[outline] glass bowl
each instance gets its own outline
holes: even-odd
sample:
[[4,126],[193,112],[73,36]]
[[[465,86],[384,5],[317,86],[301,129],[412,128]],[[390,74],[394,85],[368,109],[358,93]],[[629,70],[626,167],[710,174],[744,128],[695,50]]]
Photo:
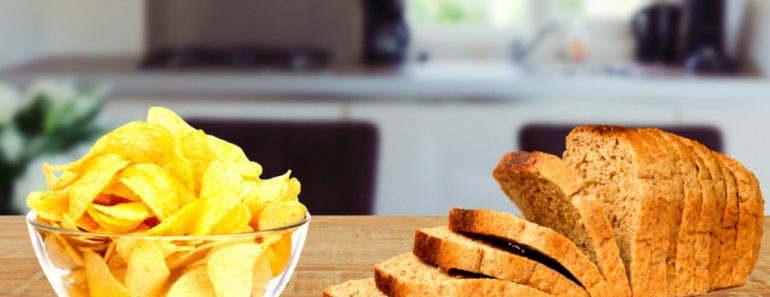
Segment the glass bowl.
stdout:
[[304,245],[310,220],[308,213],[302,221],[285,227],[248,233],[196,236],[161,236],[104,234],[68,230],[43,224],[37,221],[35,212],[31,211],[26,217],[29,234],[38,260],[49,282],[58,296],[279,296],[289,281],[298,261]]

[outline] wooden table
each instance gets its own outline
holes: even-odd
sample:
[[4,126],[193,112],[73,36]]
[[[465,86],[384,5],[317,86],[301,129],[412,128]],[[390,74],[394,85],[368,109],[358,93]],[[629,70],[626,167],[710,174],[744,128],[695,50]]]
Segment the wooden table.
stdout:
[[[319,296],[323,288],[350,279],[372,277],[372,265],[393,256],[411,250],[412,239],[415,228],[437,226],[446,224],[446,217],[410,217],[314,216],[306,245],[297,269],[283,296]],[[0,232],[0,296],[55,296],[37,263],[27,233],[23,217],[19,216],[0,216],[0,225],[5,226]],[[770,296],[770,236],[766,231],[759,261],[749,281],[745,286],[711,293],[706,296]],[[766,218],[764,230],[770,230],[770,218]]]

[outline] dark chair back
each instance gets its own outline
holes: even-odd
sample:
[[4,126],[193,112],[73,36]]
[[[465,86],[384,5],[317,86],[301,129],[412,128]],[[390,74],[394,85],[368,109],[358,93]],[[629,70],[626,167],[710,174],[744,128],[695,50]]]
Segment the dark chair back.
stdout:
[[290,168],[293,176],[297,177],[302,185],[301,200],[308,208],[311,214],[320,215],[361,215],[372,214],[378,151],[378,132],[376,127],[370,123],[327,121],[312,122],[239,120],[189,119],[189,123],[194,127],[240,146],[249,158],[263,165],[263,179],[283,174]]
[[[561,157],[565,149],[565,138],[576,125],[543,124],[535,123],[525,125],[518,133],[519,147],[519,151],[539,151],[556,155]],[[723,142],[721,132],[716,128],[712,126],[702,125],[674,125],[670,126],[655,126],[659,129],[698,141],[712,150],[720,152],[723,152]],[[636,126],[639,127],[653,127],[651,126]]]

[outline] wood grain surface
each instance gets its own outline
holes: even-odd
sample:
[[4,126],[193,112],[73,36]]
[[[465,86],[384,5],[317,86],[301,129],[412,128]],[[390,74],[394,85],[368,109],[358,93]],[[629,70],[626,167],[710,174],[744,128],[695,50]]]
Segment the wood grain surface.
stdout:
[[[371,277],[373,265],[397,254],[410,251],[414,230],[418,227],[432,227],[446,224],[446,217],[393,217],[371,216],[314,216],[311,224],[307,242],[299,263],[291,281],[282,296],[298,297],[303,296],[319,296],[325,287],[351,279]],[[55,296],[39,267],[28,237],[23,216],[0,216],[0,225],[4,226],[0,232],[0,296]],[[763,240],[761,255],[748,283],[741,287],[713,292],[704,296],[770,296],[770,237],[766,231]],[[770,218],[765,218],[765,231],[770,227]]]

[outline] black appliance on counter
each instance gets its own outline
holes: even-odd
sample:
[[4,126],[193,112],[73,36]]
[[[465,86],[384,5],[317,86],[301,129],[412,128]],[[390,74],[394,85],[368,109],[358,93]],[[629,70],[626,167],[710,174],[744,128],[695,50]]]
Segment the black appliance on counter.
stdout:
[[[737,67],[733,57],[728,57],[725,51],[726,17],[728,8],[725,0],[684,0],[682,4],[659,2],[647,6],[634,16],[632,23],[632,29],[636,44],[635,49],[637,60],[643,63],[657,63],[669,65],[683,65],[689,72],[712,74],[726,74],[735,72]],[[735,35],[740,32],[730,32]],[[741,13],[736,15],[742,18]]]
[[409,44],[409,32],[404,15],[403,3],[399,0],[363,0],[364,33],[363,56],[364,62],[368,64],[388,65],[399,64],[406,60],[408,44]]

